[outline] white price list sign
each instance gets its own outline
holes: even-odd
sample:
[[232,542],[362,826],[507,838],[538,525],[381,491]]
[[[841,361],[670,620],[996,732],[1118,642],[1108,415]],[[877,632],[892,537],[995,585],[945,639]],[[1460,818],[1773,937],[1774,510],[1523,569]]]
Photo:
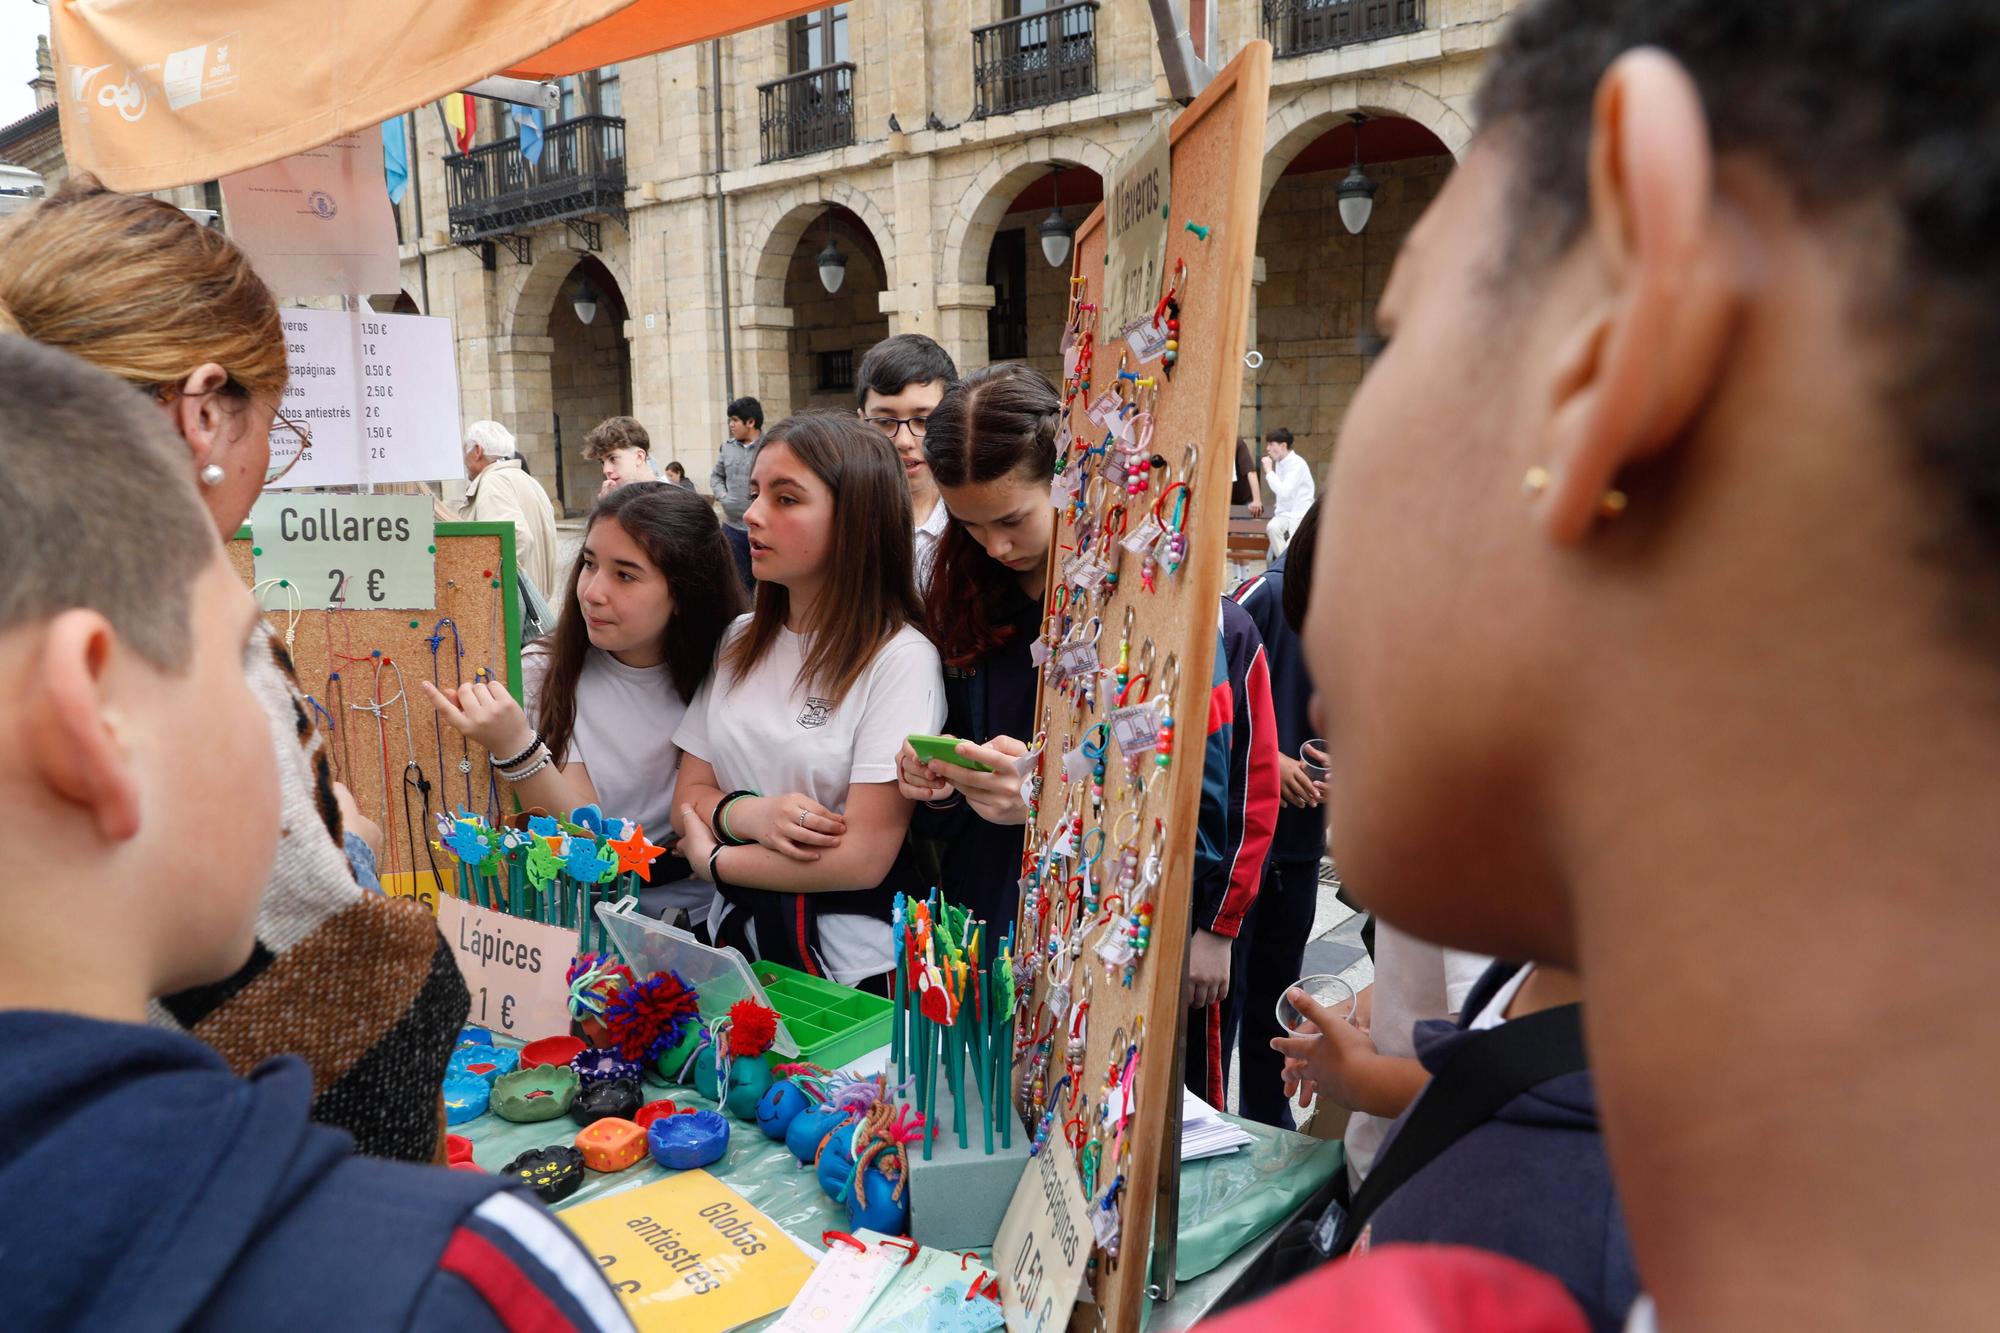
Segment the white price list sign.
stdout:
[[464,477],[452,322],[445,318],[289,308],[281,312],[290,372],[282,412],[310,433],[310,447],[282,481],[286,488],[445,480]]

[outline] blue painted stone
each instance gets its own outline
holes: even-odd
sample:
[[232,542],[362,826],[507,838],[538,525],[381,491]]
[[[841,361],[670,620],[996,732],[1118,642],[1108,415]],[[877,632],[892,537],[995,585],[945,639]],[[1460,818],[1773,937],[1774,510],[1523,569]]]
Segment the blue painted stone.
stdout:
[[[908,1191],[906,1186],[900,1201],[893,1197],[894,1186],[887,1176],[872,1166],[863,1171],[858,1187],[850,1191],[846,1204],[850,1231],[864,1228],[886,1235],[895,1236],[907,1234],[909,1220]],[[866,1206],[861,1205],[865,1195]]]
[[729,1085],[724,1103],[727,1110],[741,1120],[748,1122],[755,1121],[760,1100],[772,1084],[773,1076],[769,1067],[761,1057],[737,1058],[731,1065],[728,1078]]
[[457,1125],[475,1119],[487,1111],[491,1092],[490,1082],[486,1079],[474,1076],[446,1077],[442,1089],[447,1124]]

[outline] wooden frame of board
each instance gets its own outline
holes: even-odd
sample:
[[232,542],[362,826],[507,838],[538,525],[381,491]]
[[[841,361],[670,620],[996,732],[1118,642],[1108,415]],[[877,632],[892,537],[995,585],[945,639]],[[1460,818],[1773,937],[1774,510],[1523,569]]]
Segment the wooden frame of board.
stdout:
[[[442,724],[416,687],[419,680],[434,679],[431,636],[440,633],[437,667],[447,685],[471,679],[479,666],[488,666],[522,700],[520,595],[515,566],[516,534],[512,523],[440,522],[436,525],[435,601],[431,610],[300,610],[295,622],[285,600],[266,593],[262,602],[281,639],[291,629],[290,651],[297,680],[320,708],[308,719],[321,730],[336,779],[350,786],[361,812],[383,825],[384,849],[378,867],[385,889],[436,904],[431,862],[437,829],[425,826],[413,839],[405,818],[402,779],[412,754],[431,789],[431,814],[471,801],[477,811],[513,809],[513,789],[490,771],[487,752]],[[403,701],[388,704],[380,726],[367,709],[378,673],[384,677],[385,698],[394,699],[394,674],[374,667],[376,651],[401,672],[408,703],[406,734]],[[246,585],[254,585],[253,542],[246,525],[229,544],[229,558]],[[448,617],[463,645],[462,678],[447,665],[453,640],[440,629]],[[351,690],[343,679],[337,700],[330,676],[337,665],[356,680]],[[466,774],[457,769],[461,756],[472,766]],[[438,773],[440,744],[446,771]]]
[[[1171,700],[1176,735],[1172,764],[1148,782],[1143,827],[1165,814],[1162,880],[1154,890],[1151,947],[1129,988],[1098,974],[1093,985],[1083,1061],[1085,1095],[1095,1101],[1116,1037],[1144,1026],[1136,1085],[1138,1108],[1122,1169],[1126,1179],[1119,1260],[1099,1258],[1094,1305],[1079,1304],[1071,1320],[1077,1329],[1137,1330],[1147,1300],[1171,1298],[1177,1212],[1185,981],[1204,737],[1225,575],[1228,507],[1245,350],[1271,56],[1268,43],[1248,45],[1170,127],[1170,217],[1164,274],[1186,259],[1190,271],[1181,299],[1179,361],[1158,389],[1152,449],[1178,471],[1191,441],[1198,445],[1187,510],[1188,557],[1176,574],[1160,573],[1156,593],[1141,590],[1138,557],[1127,553],[1116,591],[1101,608],[1100,654],[1108,671],[1115,661],[1127,605],[1136,607],[1131,649],[1135,664],[1147,639],[1155,645],[1155,681],[1170,650],[1176,655],[1179,682]],[[1049,764],[1031,847],[1088,800],[1057,780],[1063,750],[1110,712],[1108,677],[1087,712],[1074,709],[1045,673],[1035,711],[1048,730]],[[1104,274],[1107,238],[1102,204],[1076,235],[1073,273],[1091,302]],[[1104,434],[1084,418],[1083,405],[1113,379],[1123,346],[1115,329],[1099,327],[1092,389],[1073,408],[1072,429]],[[1102,815],[1084,825],[1106,827],[1106,857],[1132,799],[1125,794],[1121,762],[1110,759]],[[1042,968],[1022,1012],[1031,1015],[1048,993],[1048,968]],[[1058,515],[1056,543],[1074,547],[1078,535],[1068,515]],[[1071,978],[1100,969],[1087,946]],[[1052,559],[1046,605],[1062,582]],[[1026,918],[1017,924],[1017,940],[1033,940]],[[1017,1097],[1026,1066],[1016,1063]],[[1205,237],[1186,227],[1188,221],[1208,229]],[[1067,1150],[1053,1135],[1048,1151]]]

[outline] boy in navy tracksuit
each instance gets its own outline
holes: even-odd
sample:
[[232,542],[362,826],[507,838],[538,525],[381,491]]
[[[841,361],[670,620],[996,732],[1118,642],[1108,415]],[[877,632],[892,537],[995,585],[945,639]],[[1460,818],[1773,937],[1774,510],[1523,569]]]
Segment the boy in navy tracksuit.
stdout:
[[[522,1187],[467,1173],[353,1157],[347,1133],[312,1123],[313,1076],[299,1059],[283,1056],[238,1079],[215,1051],[189,1036],[145,1026],[147,999],[232,976],[253,950],[256,915],[279,832],[272,735],[241,668],[260,610],[228,563],[195,493],[188,450],[152,404],[113,377],[25,339],[0,337],[0,595],[0,912],[0,1265],[7,1330],[272,1328],[625,1330],[631,1326],[590,1258]],[[216,455],[231,468],[264,466],[247,430]]]
[[[1235,995],[1246,983],[1247,944],[1242,930],[1257,898],[1278,812],[1277,739],[1264,648],[1251,617],[1226,597],[1221,601],[1220,636],[1212,678],[1193,884],[1191,960],[1197,1003],[1188,1010],[1185,1085],[1217,1109],[1225,1106],[1228,1064],[1242,1005]],[[1227,970],[1219,997],[1202,1004],[1201,950],[1227,950]]]
[[1275,1013],[1279,997],[1302,973],[1304,952],[1315,919],[1319,864],[1325,848],[1324,817],[1315,792],[1309,805],[1294,803],[1311,779],[1303,774],[1294,777],[1301,745],[1313,735],[1307,713],[1313,689],[1298,636],[1283,614],[1288,560],[1301,548],[1310,571],[1309,515],[1285,553],[1236,592],[1235,599],[1254,622],[1262,640],[1268,665],[1283,795],[1262,888],[1247,927],[1246,975],[1237,990],[1244,1016],[1240,1029],[1240,1115],[1285,1129],[1296,1127],[1282,1084],[1283,1058],[1270,1048],[1270,1039],[1283,1035]]

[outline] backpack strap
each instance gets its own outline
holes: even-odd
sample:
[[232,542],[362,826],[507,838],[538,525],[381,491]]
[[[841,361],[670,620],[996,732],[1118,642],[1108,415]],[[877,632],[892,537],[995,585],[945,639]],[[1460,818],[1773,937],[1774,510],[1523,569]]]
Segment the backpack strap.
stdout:
[[1469,1037],[1441,1068],[1407,1114],[1392,1140],[1356,1193],[1332,1253],[1342,1255],[1352,1247],[1374,1211],[1400,1187],[1462,1137],[1488,1121],[1513,1098],[1552,1078],[1588,1069],[1582,1036],[1579,1004],[1568,1004],[1521,1017]]

